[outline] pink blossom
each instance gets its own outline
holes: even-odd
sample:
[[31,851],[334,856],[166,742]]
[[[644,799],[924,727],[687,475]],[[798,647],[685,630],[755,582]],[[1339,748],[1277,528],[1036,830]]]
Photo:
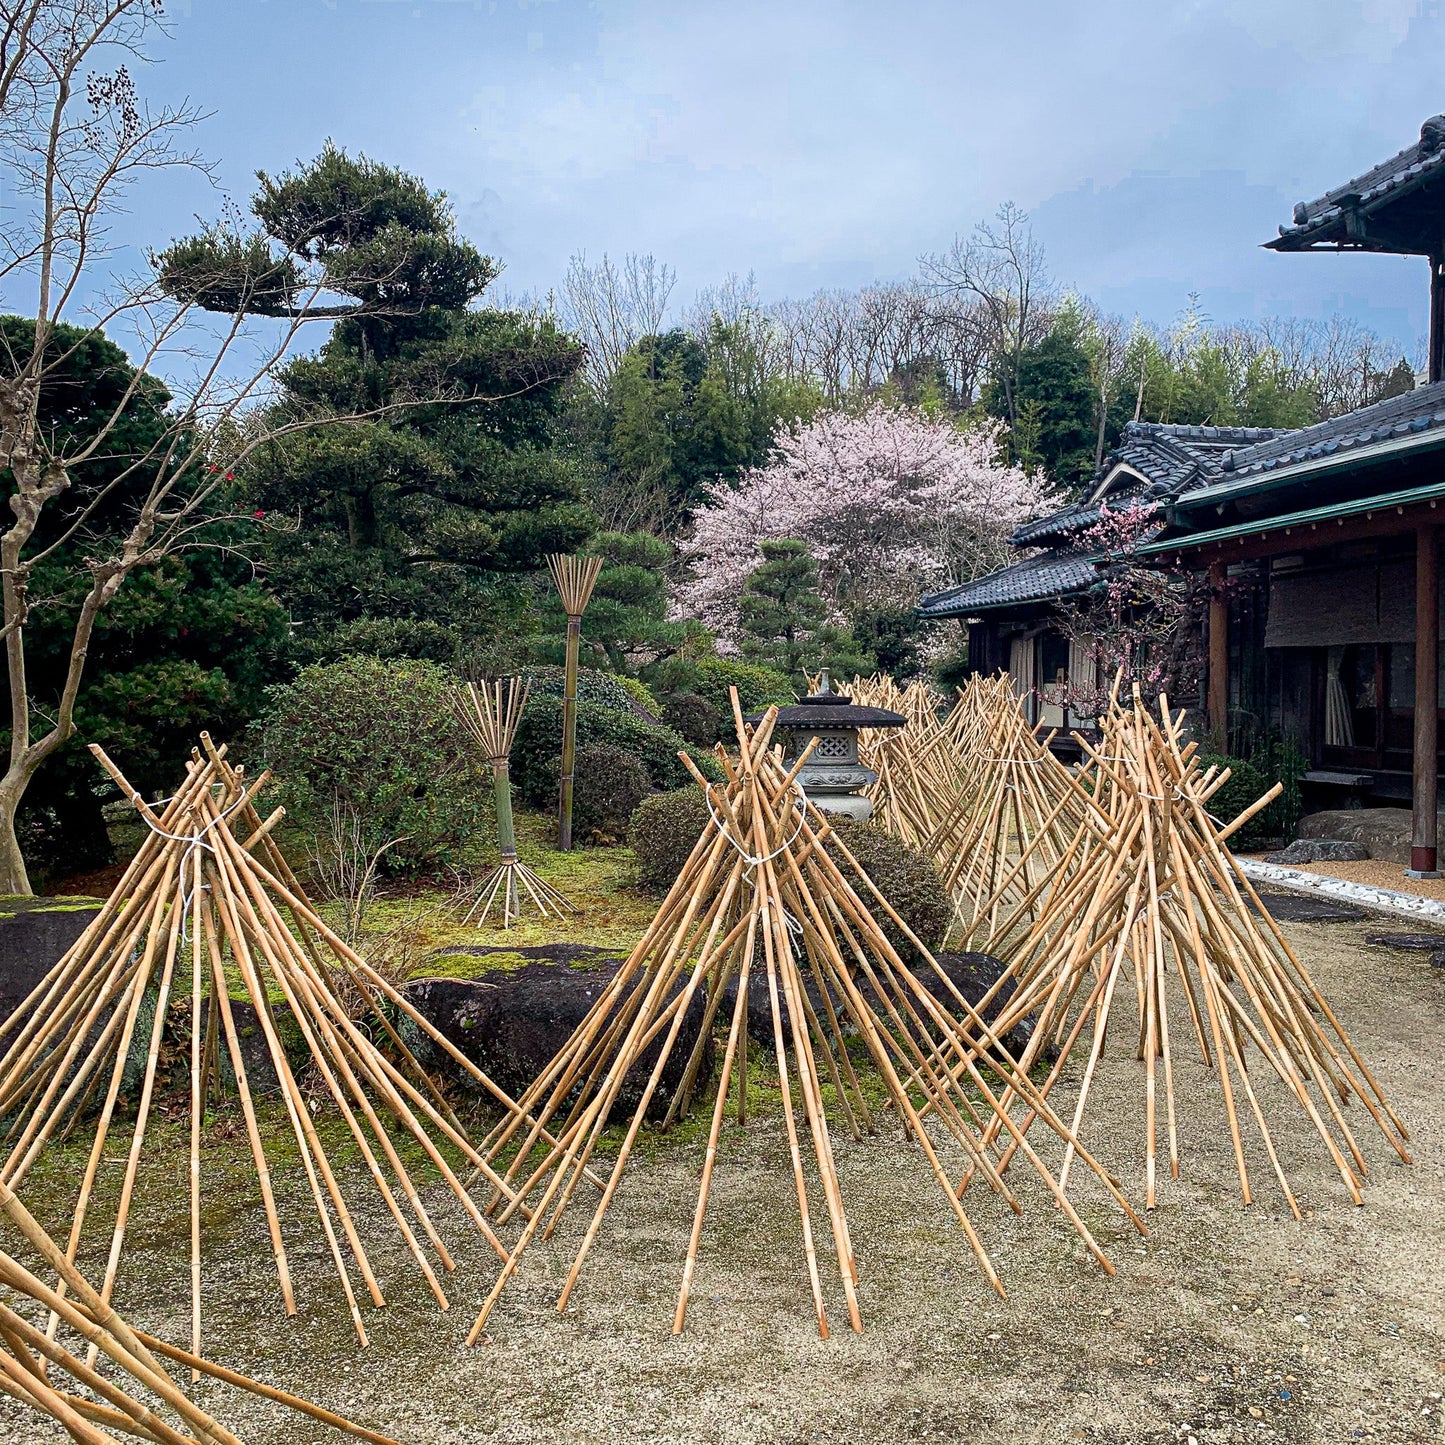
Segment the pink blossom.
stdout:
[[841,410],[823,413],[810,423],[779,432],[769,462],[745,474],[736,489],[718,487],[696,519],[693,535],[680,549],[693,574],[678,590],[673,603],[678,615],[699,618],[726,640],[736,635],[738,602],[745,579],[761,562],[760,542],[793,538],[807,543],[819,564],[821,588],[839,614],[856,605],[884,602],[905,607],[914,605],[922,591],[955,585],[1018,559],[1006,544],[1013,528],[1057,503],[1043,478],[1006,463],[1002,456],[1002,423],[989,421],[961,428],[948,419],[877,401],[858,416]]

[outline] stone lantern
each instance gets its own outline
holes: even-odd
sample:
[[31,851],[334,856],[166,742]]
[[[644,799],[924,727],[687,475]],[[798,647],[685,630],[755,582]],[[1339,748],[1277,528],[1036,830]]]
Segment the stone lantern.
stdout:
[[[818,692],[793,705],[778,708],[777,729],[782,734],[785,762],[794,762],[815,736],[819,741],[798,779],[808,800],[822,811],[841,814],[861,823],[868,820],[873,810],[872,803],[861,791],[877,780],[877,774],[858,760],[858,735],[861,728],[904,727],[907,718],[893,711],[853,705],[849,695],[831,692],[828,670],[823,671]],[[761,712],[748,718],[749,723],[760,720]]]

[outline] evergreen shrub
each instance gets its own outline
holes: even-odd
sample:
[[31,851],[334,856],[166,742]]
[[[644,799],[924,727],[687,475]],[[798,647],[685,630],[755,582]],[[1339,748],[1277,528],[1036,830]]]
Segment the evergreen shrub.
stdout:
[[[692,780],[677,754],[686,750],[708,778],[721,781],[722,773],[715,759],[700,750],[689,748],[679,734],[659,724],[593,702],[579,701],[577,709],[577,749],[606,743],[640,759],[654,788],[678,788]],[[562,698],[545,696],[530,698],[518,728],[511,757],[511,777],[521,801],[528,807],[545,808],[554,803],[562,741]]]
[[[630,818],[653,790],[647,768],[636,755],[614,745],[602,743],[579,747],[575,756],[572,818],[574,839],[582,842],[617,843],[626,837]],[[554,782],[560,777],[560,756],[557,761]]]
[[684,788],[653,794],[643,800],[632,816],[627,837],[637,859],[639,881],[644,885],[664,892],[672,886],[710,819],[709,809],[702,790],[694,784]]
[[368,850],[401,838],[383,857],[387,869],[415,869],[455,858],[484,823],[492,792],[478,780],[471,743],[451,706],[456,677],[430,661],[351,656],[337,662],[305,668],[292,683],[271,687],[261,729],[263,752],[280,783],[280,798],[294,823],[318,836],[329,835],[336,802],[356,812]]
[[[951,901],[936,867],[930,858],[881,828],[835,817],[837,841],[847,848],[876,887],[925,947],[935,952],[942,947],[952,916]],[[860,899],[884,931],[896,952],[906,964],[918,961],[917,949],[905,938],[843,857],[841,851],[831,839],[827,848]]]

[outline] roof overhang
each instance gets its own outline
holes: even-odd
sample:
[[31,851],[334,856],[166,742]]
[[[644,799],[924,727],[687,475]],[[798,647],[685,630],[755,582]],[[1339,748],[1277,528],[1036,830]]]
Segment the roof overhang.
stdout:
[[[1171,517],[1225,504],[1244,497],[1262,496],[1303,479],[1311,479],[1398,460],[1445,448],[1445,429],[1438,428],[1343,449],[1335,454],[1309,458],[1267,471],[1250,473],[1235,480],[1221,481],[1182,495],[1170,507]],[[1382,499],[1376,498],[1373,503],[1380,505]]]
[[1257,519],[1252,521],[1157,541],[1138,548],[1138,554],[1159,556],[1207,549],[1237,540],[1268,537],[1275,534],[1288,538],[1294,547],[1302,544],[1296,532],[1316,530],[1323,523],[1344,521],[1351,518],[1368,518],[1390,513],[1401,515],[1409,508],[1424,506],[1435,510],[1445,499],[1445,480],[1392,494],[1345,502]]

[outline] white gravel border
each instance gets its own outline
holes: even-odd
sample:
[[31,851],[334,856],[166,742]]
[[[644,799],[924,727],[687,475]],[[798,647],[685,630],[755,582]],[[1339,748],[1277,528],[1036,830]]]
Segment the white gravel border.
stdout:
[[1357,882],[1328,877],[1281,865],[1239,858],[1239,865],[1247,877],[1255,884],[1263,883],[1297,893],[1320,896],[1373,911],[1445,928],[1445,903],[1404,892],[1380,888]]

